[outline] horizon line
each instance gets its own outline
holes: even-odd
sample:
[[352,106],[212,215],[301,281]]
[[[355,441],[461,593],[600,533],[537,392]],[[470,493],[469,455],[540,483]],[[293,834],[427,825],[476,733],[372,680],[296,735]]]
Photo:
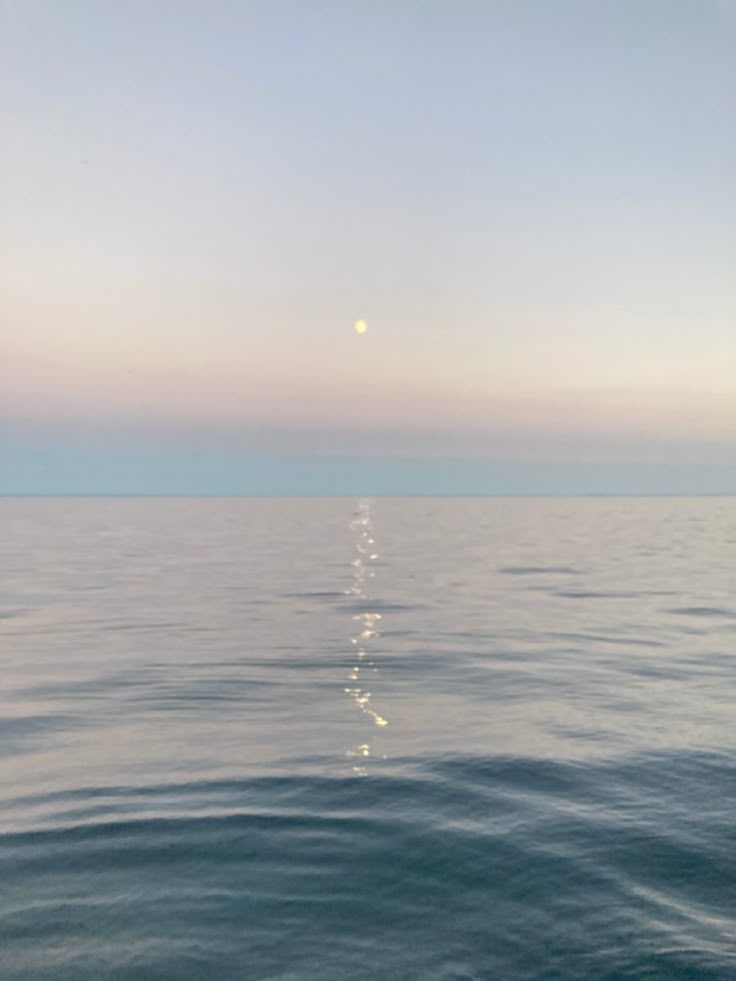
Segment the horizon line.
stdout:
[[427,498],[450,499],[484,498],[493,499],[588,499],[592,498],[603,499],[661,499],[736,498],[736,490],[730,491],[675,492],[666,493],[655,492],[539,492],[504,493],[482,492],[419,492],[389,493],[385,492],[297,493],[199,493],[87,492],[52,493],[34,492],[0,492],[0,499],[8,500],[17,499],[185,499],[193,500],[202,499],[326,499],[373,498],[396,499]]

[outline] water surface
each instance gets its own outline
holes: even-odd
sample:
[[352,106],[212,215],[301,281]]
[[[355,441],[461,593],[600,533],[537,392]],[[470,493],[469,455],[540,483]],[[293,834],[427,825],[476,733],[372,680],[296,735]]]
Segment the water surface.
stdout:
[[736,910],[736,499],[3,500],[0,715],[0,977],[5,981],[312,979],[736,979]]

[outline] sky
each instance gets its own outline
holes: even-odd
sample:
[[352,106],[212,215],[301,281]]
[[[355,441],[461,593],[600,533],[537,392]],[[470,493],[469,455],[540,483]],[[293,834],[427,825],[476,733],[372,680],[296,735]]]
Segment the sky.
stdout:
[[336,0],[125,0],[2,0],[0,227],[0,493],[302,494],[307,493],[736,493],[736,0],[374,0],[370,4]]

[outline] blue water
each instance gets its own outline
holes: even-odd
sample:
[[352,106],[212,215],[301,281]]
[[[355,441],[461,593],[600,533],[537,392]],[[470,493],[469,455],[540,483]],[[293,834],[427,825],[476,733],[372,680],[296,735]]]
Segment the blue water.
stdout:
[[0,978],[4,981],[154,981],[174,979],[561,979],[736,979],[736,499],[400,500],[3,500],[0,713]]

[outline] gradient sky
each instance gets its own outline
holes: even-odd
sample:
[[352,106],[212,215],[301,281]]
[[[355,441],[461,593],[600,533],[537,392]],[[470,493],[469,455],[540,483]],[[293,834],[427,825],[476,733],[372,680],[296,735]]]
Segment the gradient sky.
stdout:
[[[274,2],[3,0],[1,314],[3,448],[0,490],[7,493],[395,493],[736,492],[736,4],[728,0],[443,0],[281,0]],[[370,325],[362,338],[352,328],[359,317]]]

